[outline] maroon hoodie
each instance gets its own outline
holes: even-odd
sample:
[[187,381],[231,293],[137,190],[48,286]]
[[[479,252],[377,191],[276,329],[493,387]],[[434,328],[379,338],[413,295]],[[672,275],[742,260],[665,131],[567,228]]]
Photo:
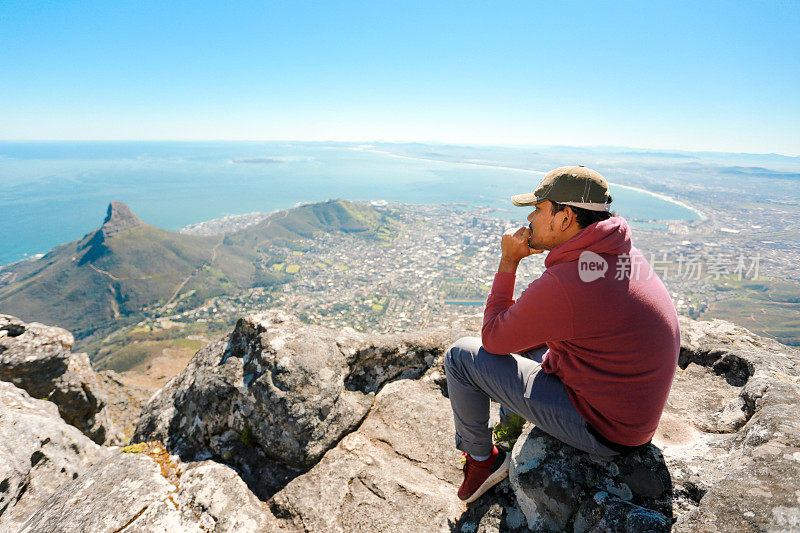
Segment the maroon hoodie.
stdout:
[[[483,348],[493,354],[520,353],[546,344],[548,348],[541,366],[545,372],[557,375],[562,380],[575,407],[587,422],[606,439],[621,445],[634,446],[648,442],[654,434],[669,393],[680,350],[680,335],[677,314],[666,288],[642,255],[631,243],[631,230],[623,217],[614,217],[589,226],[573,237],[550,251],[545,261],[546,271],[531,283],[516,302],[513,298],[515,275],[497,272],[485,309],[482,333]],[[600,269],[604,260],[607,265],[605,272]]]

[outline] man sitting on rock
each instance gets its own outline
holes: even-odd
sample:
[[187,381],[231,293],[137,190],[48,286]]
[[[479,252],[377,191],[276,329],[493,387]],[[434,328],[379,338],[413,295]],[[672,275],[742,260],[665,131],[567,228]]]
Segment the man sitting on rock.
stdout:
[[[655,432],[671,386],[681,344],[677,313],[664,285],[631,241],[631,231],[624,218],[610,214],[611,198],[606,180],[597,172],[581,166],[557,168],[546,175],[534,192],[510,198],[516,206],[536,206],[527,218],[531,225],[504,233],[501,244],[502,257],[485,307],[481,338],[461,338],[448,349],[445,362],[449,396],[454,413],[457,448],[465,454],[464,479],[457,496],[470,503],[508,475],[510,453],[493,444],[489,420],[490,398],[563,442],[586,452],[606,457],[630,451],[649,442]],[[546,270],[524,290],[516,303],[513,298],[516,270],[521,259],[550,249],[545,261]]]

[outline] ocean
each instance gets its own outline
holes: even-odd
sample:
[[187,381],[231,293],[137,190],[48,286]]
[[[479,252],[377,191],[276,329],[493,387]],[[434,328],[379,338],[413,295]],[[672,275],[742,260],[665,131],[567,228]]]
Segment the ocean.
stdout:
[[[428,158],[399,157],[371,147],[337,143],[215,142],[0,142],[0,266],[48,251],[59,244],[76,239],[101,225],[110,200],[124,201],[145,222],[174,231],[187,225],[228,215],[290,208],[301,202],[316,202],[335,198],[370,201],[381,200],[420,204],[455,203],[493,208],[495,215],[523,222],[529,211],[511,206],[509,196],[533,190],[546,168],[513,169],[467,162],[439,161]],[[700,215],[687,207],[645,192],[612,185],[615,209],[620,215],[639,220],[693,220]]]

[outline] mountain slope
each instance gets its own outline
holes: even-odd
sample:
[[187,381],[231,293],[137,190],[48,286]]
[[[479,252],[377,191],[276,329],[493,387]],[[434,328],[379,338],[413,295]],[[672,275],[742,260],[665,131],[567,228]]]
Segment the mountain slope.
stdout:
[[184,278],[200,265],[211,259],[217,238],[186,236],[143,223],[122,202],[111,202],[103,226],[79,239],[57,247],[38,260],[11,265],[11,283],[0,288],[0,309],[28,320],[63,324],[81,338],[141,313],[143,307],[170,295]]
[[361,233],[367,235],[378,230],[385,222],[383,215],[368,205],[336,200],[314,204],[306,204],[287,211],[277,213],[257,224],[227,235],[223,241],[226,246],[253,251],[261,251],[265,245],[276,242],[286,242],[300,237],[311,238],[316,231],[333,229],[350,233]]
[[15,315],[25,320],[59,324],[73,331],[77,339],[95,338],[125,325],[139,321],[148,313],[183,298],[182,305],[199,305],[207,298],[256,285],[268,285],[283,282],[282,275],[265,270],[258,259],[273,243],[285,244],[321,231],[359,232],[368,237],[384,223],[382,215],[369,206],[337,200],[333,200],[277,213],[258,224],[225,236],[200,237],[172,232],[144,223],[122,202],[111,202],[102,226],[80,239],[58,246],[40,259],[22,262],[0,269],[0,312]]

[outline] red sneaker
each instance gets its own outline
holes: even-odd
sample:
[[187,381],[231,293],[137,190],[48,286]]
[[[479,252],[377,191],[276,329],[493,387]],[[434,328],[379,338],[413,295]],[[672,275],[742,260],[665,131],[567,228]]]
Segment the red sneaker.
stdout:
[[463,469],[464,473],[464,480],[458,492],[458,497],[467,503],[473,502],[492,487],[508,476],[510,456],[504,449],[493,446],[492,453],[490,457],[484,461],[475,461],[469,454],[465,453],[466,462]]

